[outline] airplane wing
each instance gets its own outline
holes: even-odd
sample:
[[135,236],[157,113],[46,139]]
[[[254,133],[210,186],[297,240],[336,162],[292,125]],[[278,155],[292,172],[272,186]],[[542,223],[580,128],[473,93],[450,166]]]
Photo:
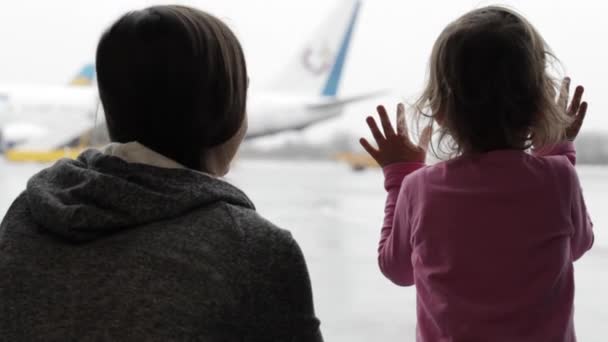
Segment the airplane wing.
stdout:
[[363,101],[377,97],[388,93],[388,90],[380,90],[371,93],[356,95],[348,97],[338,98],[332,98],[331,100],[309,105],[306,107],[310,110],[326,110],[334,108],[340,108],[347,105],[354,103]]
[[283,126],[277,126],[267,125],[264,129],[253,131],[250,130],[245,138],[246,140],[260,138],[290,131],[299,131],[336,117],[342,115],[345,107],[351,104],[377,97],[388,92],[383,90],[370,93],[340,98],[334,98],[324,99],[318,102],[309,104],[305,106],[305,112],[304,117],[300,120],[290,120],[289,125]]

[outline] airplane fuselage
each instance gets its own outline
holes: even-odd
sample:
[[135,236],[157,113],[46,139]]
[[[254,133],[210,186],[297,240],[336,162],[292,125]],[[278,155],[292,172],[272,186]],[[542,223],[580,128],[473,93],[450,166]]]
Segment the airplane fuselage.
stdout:
[[[10,87],[11,92],[0,86],[0,128],[3,132],[5,143],[12,145],[26,141],[28,137],[34,135],[39,138],[47,128],[43,123],[52,120],[62,120],[67,125],[73,125],[76,121],[91,126],[104,121],[102,111],[97,109],[99,101],[96,88],[92,87],[85,88],[63,87]],[[325,108],[321,110],[316,110],[312,107],[330,101],[317,98],[313,99],[289,94],[279,94],[267,92],[250,93],[247,109],[248,129],[247,139],[269,135],[290,130],[302,129],[319,122],[342,114],[342,107]],[[80,132],[75,132],[70,136],[65,136],[66,141],[73,139]]]

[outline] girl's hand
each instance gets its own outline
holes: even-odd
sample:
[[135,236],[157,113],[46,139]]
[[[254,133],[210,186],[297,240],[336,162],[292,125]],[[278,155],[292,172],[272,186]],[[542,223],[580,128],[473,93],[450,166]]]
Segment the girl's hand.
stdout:
[[427,151],[432,135],[432,129],[430,126],[425,128],[421,134],[420,141],[418,145],[413,144],[409,137],[408,131],[405,118],[405,109],[403,104],[399,104],[397,108],[397,132],[394,130],[384,106],[378,106],[377,109],[383,129],[384,135],[379,129],[373,117],[369,116],[366,121],[377,144],[378,148],[373,147],[365,138],[361,138],[360,142],[363,147],[378,163],[382,167],[395,163],[404,162],[417,162],[424,163],[426,158]]
[[570,126],[566,129],[565,136],[567,140],[574,141],[578,135],[583,123],[588,107],[587,101],[581,103],[584,90],[584,86],[578,86],[575,91],[573,98],[569,106],[568,104],[570,85],[571,81],[569,77],[566,77],[562,83],[558,100],[558,105],[565,110],[567,113],[573,120]]

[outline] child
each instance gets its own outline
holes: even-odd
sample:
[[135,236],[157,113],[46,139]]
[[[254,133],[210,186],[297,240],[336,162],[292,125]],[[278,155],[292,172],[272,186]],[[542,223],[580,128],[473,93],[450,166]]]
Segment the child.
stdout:
[[450,147],[453,159],[428,167],[424,164],[433,124],[422,131],[418,147],[411,142],[405,122],[403,105],[398,105],[396,133],[383,106],[377,107],[384,133],[370,116],[367,121],[378,146],[374,147],[363,138],[361,143],[383,168],[388,195],[379,248],[379,266],[385,276],[399,286],[417,285],[417,341],[576,341],[573,320],[574,279],[572,263],[589,250],[593,242],[592,224],[587,213],[575,167],[575,150],[573,144],[587,111],[587,103],[581,102],[584,88],[578,87],[569,106],[567,105],[570,79],[564,79],[558,101],[554,102],[555,84],[546,72],[548,47],[529,22],[513,11],[499,7],[486,7],[466,14],[447,26],[436,42],[432,53],[428,85],[416,107],[418,115],[430,116],[438,126],[439,141]]

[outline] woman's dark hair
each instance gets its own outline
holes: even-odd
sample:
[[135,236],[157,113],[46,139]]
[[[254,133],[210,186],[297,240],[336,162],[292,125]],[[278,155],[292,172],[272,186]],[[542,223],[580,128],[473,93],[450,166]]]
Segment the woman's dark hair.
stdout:
[[451,153],[458,154],[465,152],[480,153],[498,149],[526,149],[532,146],[543,146],[559,142],[569,121],[565,111],[555,104],[557,82],[547,73],[548,59],[554,58],[548,46],[538,32],[525,18],[513,11],[503,7],[491,6],[469,12],[446,27],[435,43],[431,57],[429,79],[425,90],[416,104],[416,110],[419,116],[431,116],[441,123],[440,132],[440,144],[447,135],[452,138]]
[[245,117],[248,80],[245,60],[240,43],[231,30],[219,19],[202,11],[182,6],[157,6],[125,14],[102,35],[97,50],[96,65],[100,97],[105,113],[109,134],[112,141],[123,143],[136,141],[190,168],[199,169],[202,150],[225,143],[238,132]]

